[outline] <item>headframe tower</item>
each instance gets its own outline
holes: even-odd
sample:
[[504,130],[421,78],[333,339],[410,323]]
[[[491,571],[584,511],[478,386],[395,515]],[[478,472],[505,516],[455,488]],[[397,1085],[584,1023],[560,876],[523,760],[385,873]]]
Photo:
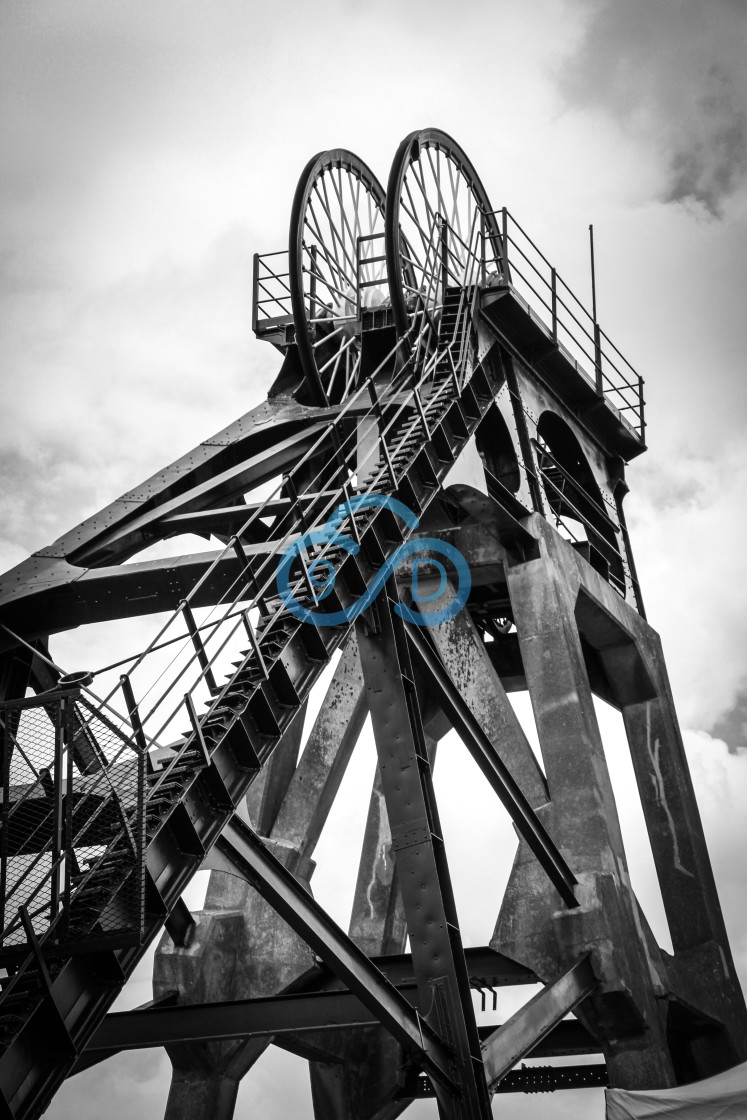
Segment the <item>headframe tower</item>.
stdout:
[[[294,198],[288,250],[255,258],[253,327],[283,358],[268,400],[5,575],[0,590],[0,674],[4,744],[1,817],[0,1115],[17,1120],[38,1118],[64,1078],[127,1047],[166,1045],[174,1068],[167,1117],[231,1120],[240,1081],[271,1042],[309,1060],[315,1115],[333,1120],[386,1120],[420,1096],[435,1096],[443,1120],[488,1120],[492,1093],[589,1085],[663,1087],[713,1074],[747,1057],[747,1022],[657,635],[647,623],[623,511],[626,464],[645,450],[643,382],[506,208],[495,210],[469,158],[447,134],[430,128],[407,136],[396,153],[386,192],[364,162],[342,148],[319,154],[306,165]],[[453,727],[513,822],[520,842],[489,945],[463,945],[433,782],[438,740]],[[378,755],[349,930],[342,930],[311,895],[314,850],[367,715]],[[621,711],[675,952],[660,949],[633,892],[593,697]],[[107,668],[58,665],[53,637],[74,627],[158,615],[152,640]],[[541,990],[505,1023],[478,1027],[473,992],[539,982]],[[164,925],[156,957],[153,1004],[133,1012],[110,1014],[115,996]],[[528,690],[541,748],[538,761],[508,698]],[[191,915],[181,893],[200,868],[212,869],[205,908]],[[602,1054],[596,1065],[516,1068],[524,1057]],[[336,657],[320,710],[303,737],[310,688]],[[210,540],[210,552],[178,552],[185,533]],[[174,555],[147,556],[168,540]]]

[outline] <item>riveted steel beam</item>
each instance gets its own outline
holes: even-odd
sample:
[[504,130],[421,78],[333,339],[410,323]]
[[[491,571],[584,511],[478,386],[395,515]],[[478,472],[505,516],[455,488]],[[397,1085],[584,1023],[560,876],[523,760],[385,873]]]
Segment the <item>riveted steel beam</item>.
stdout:
[[412,668],[402,621],[393,611],[398,589],[391,578],[376,603],[376,631],[359,621],[358,635],[361,660],[378,754],[382,788],[386,803],[421,1004],[430,1008],[429,1021],[440,1029],[449,1029],[455,1051],[453,1069],[461,1093],[455,1098],[436,1090],[442,1117],[467,1120],[490,1117],[490,1104],[486,1088],[466,966]]

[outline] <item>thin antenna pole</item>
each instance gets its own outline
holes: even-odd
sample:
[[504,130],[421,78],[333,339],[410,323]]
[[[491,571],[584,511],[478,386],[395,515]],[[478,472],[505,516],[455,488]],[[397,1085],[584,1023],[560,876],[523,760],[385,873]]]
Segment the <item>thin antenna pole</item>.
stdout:
[[593,320],[596,325],[597,319],[596,292],[595,275],[595,261],[593,224],[589,224],[590,253],[591,273],[592,305],[592,310]]
[[595,383],[597,395],[602,397],[604,393],[602,367],[601,338],[599,326],[597,319],[594,242],[593,225],[589,224],[592,297],[592,310],[594,341]]

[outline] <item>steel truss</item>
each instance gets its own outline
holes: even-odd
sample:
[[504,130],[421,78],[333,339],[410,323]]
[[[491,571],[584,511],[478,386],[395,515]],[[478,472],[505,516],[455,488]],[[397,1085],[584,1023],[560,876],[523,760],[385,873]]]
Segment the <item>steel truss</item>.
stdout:
[[[494,210],[469,158],[449,136],[431,128],[405,138],[395,157],[386,192],[359,157],[340,149],[316,155],[305,168],[294,201],[288,251],[255,258],[254,330],[282,353],[282,366],[267,401],[6,575],[0,590],[0,703],[4,740],[1,833],[0,1116],[38,1118],[63,1079],[126,1047],[166,1045],[175,1069],[167,1115],[230,1118],[239,1081],[271,1041],[309,1060],[316,1115],[385,1120],[421,1096],[434,1095],[443,1120],[488,1118],[493,1093],[598,1085],[661,1086],[714,1072],[747,1055],[746,1021],[656,634],[646,622],[623,512],[624,463],[646,449],[642,382],[507,210]],[[453,726],[511,819],[521,842],[489,948],[463,946],[433,781],[437,742]],[[367,714],[371,719],[378,757],[349,932],[340,929],[309,892],[314,850]],[[615,704],[623,713],[676,954],[659,950],[632,891],[591,695]],[[166,617],[148,645],[116,651],[111,664],[68,673],[54,659],[54,635],[84,624],[150,616]],[[120,989],[162,927],[152,1005],[123,1015],[107,1013]],[[474,1000],[513,984],[541,984],[541,990],[504,1024],[479,1027]],[[419,611],[444,610],[458,593],[460,575],[441,564],[456,548],[467,562],[471,585],[462,610],[429,627]],[[507,697],[520,688],[531,694],[542,754],[538,763]],[[214,542],[208,552],[153,559],[141,552],[192,532]],[[300,753],[308,696],[340,650],[320,711]],[[519,1067],[524,1058],[603,1053],[603,1066]],[[205,909],[193,916],[181,896],[194,872],[212,871]]]

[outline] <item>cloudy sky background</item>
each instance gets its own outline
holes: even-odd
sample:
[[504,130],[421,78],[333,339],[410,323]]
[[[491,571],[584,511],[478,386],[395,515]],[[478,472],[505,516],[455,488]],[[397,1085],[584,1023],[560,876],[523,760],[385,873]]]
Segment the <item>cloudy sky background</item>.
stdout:
[[[6,1],[0,12],[0,223],[3,263],[0,285],[4,391],[0,430],[0,570],[18,562],[263,399],[278,366],[277,354],[251,336],[251,256],[285,246],[292,193],[306,160],[319,149],[346,145],[367,160],[385,183],[395,146],[411,129],[435,125],[453,134],[472,158],[495,206],[508,205],[579,295],[589,292],[587,224],[595,223],[599,315],[602,326],[647,380],[648,453],[629,469],[628,518],[650,620],[662,635],[735,956],[747,982],[745,819],[747,738],[747,585],[743,550],[747,447],[744,439],[747,258],[747,16],[743,0],[536,0],[531,6],[507,0],[316,1],[275,4],[69,0]],[[503,875],[490,854],[510,846],[510,832],[478,794],[447,809],[467,942],[485,942],[494,914],[489,895]],[[47,1113],[52,1119],[100,1117],[103,1091],[112,1120],[161,1115],[169,1080],[164,1054],[125,1055],[68,1084]],[[319,848],[315,890],[346,922],[344,877],[355,873],[340,856],[340,836],[354,836],[374,760],[365,741],[346,782],[349,796]],[[242,1086],[238,1114],[267,1119],[311,1115],[303,1065],[272,1050]],[[602,712],[639,891],[656,911],[656,892],[640,836],[617,716]],[[542,1098],[546,1116],[602,1116],[600,1093]],[[471,823],[484,811],[484,865],[469,869],[457,835],[467,805]],[[498,1100],[495,1114],[531,1116],[533,1098]],[[147,967],[127,1000],[147,999]],[[441,753],[442,785],[458,771]],[[434,1116],[428,1104],[408,1114]]]

